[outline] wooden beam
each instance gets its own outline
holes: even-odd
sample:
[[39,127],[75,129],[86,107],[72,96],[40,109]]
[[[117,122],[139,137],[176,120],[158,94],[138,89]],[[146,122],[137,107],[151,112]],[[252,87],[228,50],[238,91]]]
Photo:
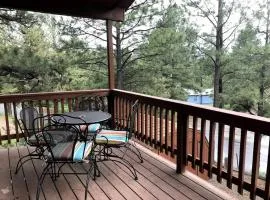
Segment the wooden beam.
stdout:
[[115,81],[114,64],[113,48],[112,33],[112,22],[111,20],[107,20],[106,22],[107,34],[107,51],[108,69],[108,79],[109,89],[114,89],[115,87]]
[[108,20],[119,21],[124,21],[124,13],[128,8],[135,0],[88,0],[66,1],[62,0],[56,1],[50,0],[42,1],[26,0],[22,1],[10,0],[0,0],[0,7],[14,9],[47,13],[62,15],[67,15],[77,17],[84,17],[88,18]]

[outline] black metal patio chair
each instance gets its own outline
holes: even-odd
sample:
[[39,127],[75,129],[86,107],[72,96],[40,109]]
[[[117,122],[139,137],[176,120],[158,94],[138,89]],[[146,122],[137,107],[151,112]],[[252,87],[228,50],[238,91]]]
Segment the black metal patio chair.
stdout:
[[[78,164],[89,163],[89,168],[84,174],[88,175],[87,176],[85,187],[85,200],[87,197],[88,186],[92,170],[95,169],[95,163],[94,165],[95,156],[93,152],[94,146],[93,142],[88,140],[80,135],[81,133],[79,129],[75,126],[71,126],[66,124],[62,121],[63,122],[48,125],[42,129],[42,135],[44,140],[46,144],[46,152],[44,152],[44,158],[46,165],[43,170],[39,177],[36,196],[36,199],[39,199],[40,192],[44,179],[46,175],[50,175],[50,176],[54,182],[60,174],[83,174],[75,171],[72,173],[66,172],[61,168],[66,164]],[[72,134],[73,136],[71,141],[58,143],[54,146],[50,145],[53,140],[53,136],[55,131],[59,130],[64,131],[68,134]]]
[[[45,142],[43,138],[41,130],[45,125],[51,123],[55,123],[51,121],[50,120],[50,116],[40,116],[37,110],[33,107],[24,107],[20,112],[20,118],[16,118],[17,123],[23,135],[25,141],[27,145],[35,148],[30,153],[20,158],[17,163],[16,167],[15,174],[17,174],[19,170],[25,162],[29,161],[33,159],[42,159],[45,150],[44,148]],[[72,135],[69,135],[64,132],[59,131],[53,135],[53,140],[51,145],[56,145],[57,143],[66,141],[70,140],[71,136]]]
[[[129,151],[133,152],[139,159],[140,162],[143,162],[143,159],[139,150],[136,146],[136,144],[134,141],[130,141],[133,135],[135,119],[137,111],[138,111],[138,101],[137,99],[131,107],[130,113],[128,119],[128,125],[126,129],[124,130],[112,130],[104,129],[102,130],[96,135],[95,142],[98,145],[103,147],[104,149],[99,156],[104,158],[105,159],[119,158],[126,167],[128,167],[134,176],[135,179],[137,179],[136,171],[132,164],[128,162],[125,158],[126,152]],[[123,149],[122,154],[120,155],[114,153],[114,148]]]

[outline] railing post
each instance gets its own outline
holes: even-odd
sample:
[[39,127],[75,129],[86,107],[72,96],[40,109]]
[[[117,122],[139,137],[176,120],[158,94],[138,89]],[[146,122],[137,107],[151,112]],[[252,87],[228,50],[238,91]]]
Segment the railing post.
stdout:
[[176,169],[176,173],[182,173],[185,171],[185,167],[187,164],[187,129],[188,115],[185,113],[178,112],[177,115],[177,154]]
[[113,44],[112,27],[112,22],[111,20],[107,20],[106,22],[107,34],[107,51],[108,69],[108,79],[109,89],[114,89],[115,87],[115,82],[114,65],[113,48]]
[[110,121],[108,122],[110,123],[109,126],[113,128],[115,127],[113,127],[115,123],[113,122],[115,121],[114,118],[115,114],[114,111],[115,113],[114,102],[114,95],[112,93],[112,91],[111,91],[108,96],[108,111],[111,115],[112,117]]

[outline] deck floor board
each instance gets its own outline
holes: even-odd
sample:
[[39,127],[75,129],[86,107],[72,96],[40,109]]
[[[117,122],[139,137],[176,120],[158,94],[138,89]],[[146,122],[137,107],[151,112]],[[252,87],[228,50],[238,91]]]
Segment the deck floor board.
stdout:
[[[109,161],[97,163],[101,172],[101,176],[97,177],[95,181],[91,179],[88,188],[88,200],[125,200],[151,200],[164,199],[168,200],[201,199],[223,199],[191,180],[187,176],[176,174],[174,170],[162,162],[143,152],[144,163],[137,162],[137,158],[131,153],[127,153],[126,158],[137,170],[138,180],[135,180],[128,169],[119,163]],[[8,149],[0,149],[0,174],[1,178],[0,183],[0,200],[9,199],[35,199],[38,178],[44,166],[43,161],[37,160],[26,162],[20,170],[17,175],[14,174],[16,165],[19,158],[26,154],[31,150],[23,146],[18,147],[11,147]],[[84,199],[84,186],[87,175],[61,175],[56,181],[52,181],[50,176],[46,176],[42,186],[43,194],[41,191],[40,199],[51,199],[56,200],[60,199],[69,200],[80,200]],[[83,166],[77,165],[64,166],[60,171],[71,172],[74,170],[79,171],[84,171],[89,167],[87,163]],[[116,153],[122,153],[117,150]]]

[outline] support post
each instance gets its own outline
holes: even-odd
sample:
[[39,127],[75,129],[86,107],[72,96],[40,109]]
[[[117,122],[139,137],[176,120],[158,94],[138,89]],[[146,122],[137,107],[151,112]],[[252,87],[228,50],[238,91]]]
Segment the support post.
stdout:
[[114,89],[115,87],[115,81],[114,64],[113,46],[112,28],[112,20],[106,20],[107,38],[107,52],[108,70],[108,83],[109,89]]
[[187,164],[187,129],[188,115],[184,114],[186,113],[180,112],[178,110],[177,115],[177,154],[176,169],[176,173],[183,173]]

